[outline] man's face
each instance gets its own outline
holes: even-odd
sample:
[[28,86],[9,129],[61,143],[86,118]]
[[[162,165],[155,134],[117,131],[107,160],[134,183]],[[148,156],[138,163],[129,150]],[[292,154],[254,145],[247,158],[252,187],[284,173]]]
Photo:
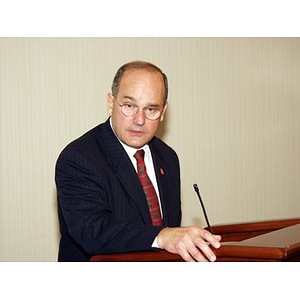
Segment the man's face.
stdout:
[[[159,124],[163,119],[164,115],[167,105],[164,106],[164,96],[165,92],[163,79],[161,74],[152,70],[136,69],[129,69],[122,76],[117,96],[113,98],[112,94],[108,94],[107,98],[108,112],[111,117],[113,129],[120,140],[127,145],[134,148],[140,148],[149,142],[155,134],[159,126]],[[119,105],[126,104],[124,103],[136,105],[140,108],[151,107],[156,107],[164,111],[162,115],[156,120],[148,120],[141,108],[135,116],[128,117],[123,114]]]

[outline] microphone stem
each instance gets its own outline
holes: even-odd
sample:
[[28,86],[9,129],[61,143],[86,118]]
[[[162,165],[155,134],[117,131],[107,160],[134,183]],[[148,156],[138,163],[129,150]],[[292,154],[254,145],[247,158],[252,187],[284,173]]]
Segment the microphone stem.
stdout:
[[209,231],[213,234],[214,234],[209,222],[206,212],[202,199],[200,195],[199,189],[197,185],[198,184],[195,184],[193,185],[196,193],[199,199],[200,203],[202,207],[202,208],[205,218]]

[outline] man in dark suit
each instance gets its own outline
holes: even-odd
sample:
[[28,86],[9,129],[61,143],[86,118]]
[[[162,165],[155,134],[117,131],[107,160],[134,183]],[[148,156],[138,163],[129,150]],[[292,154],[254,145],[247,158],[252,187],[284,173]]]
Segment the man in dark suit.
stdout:
[[[220,246],[220,238],[197,226],[181,228],[180,177],[179,161],[175,151],[154,135],[163,119],[167,106],[168,87],[166,75],[157,67],[149,63],[137,61],[122,66],[115,75],[111,92],[107,97],[107,106],[110,117],[105,123],[99,125],[68,145],[59,156],[56,167],[56,182],[58,194],[58,211],[61,235],[58,261],[89,261],[92,255],[103,253],[138,251],[159,248],[179,254],[187,261],[203,261],[216,259],[207,242],[216,248]],[[155,225],[148,207],[145,193],[137,172],[137,163],[134,157],[135,152],[143,148],[145,155],[145,163],[151,186],[156,192],[157,208],[161,222]]]

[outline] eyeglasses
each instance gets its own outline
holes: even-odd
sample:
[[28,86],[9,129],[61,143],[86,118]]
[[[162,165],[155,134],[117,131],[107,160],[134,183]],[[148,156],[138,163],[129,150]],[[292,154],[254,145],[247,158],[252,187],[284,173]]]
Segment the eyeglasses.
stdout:
[[117,102],[120,107],[123,114],[128,117],[131,117],[135,115],[139,112],[140,109],[142,109],[145,114],[146,118],[150,120],[156,120],[162,115],[163,111],[155,107],[149,107],[141,108],[133,104],[128,103],[122,104],[120,104]]

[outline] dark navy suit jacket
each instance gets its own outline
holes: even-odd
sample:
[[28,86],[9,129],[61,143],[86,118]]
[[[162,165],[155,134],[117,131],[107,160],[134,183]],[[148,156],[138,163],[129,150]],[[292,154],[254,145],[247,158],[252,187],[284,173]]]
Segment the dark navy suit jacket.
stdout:
[[[58,209],[61,237],[58,261],[88,261],[94,254],[135,251],[150,250],[156,236],[163,227],[157,227],[152,225],[151,219],[144,192],[136,172],[127,154],[112,130],[108,120],[104,123],[99,125],[68,145],[59,156],[56,166],[56,181],[58,197]],[[172,149],[158,138],[154,137],[149,143],[153,158],[164,218],[164,227],[175,227],[180,226],[181,218],[180,188],[180,174],[178,157]]]

